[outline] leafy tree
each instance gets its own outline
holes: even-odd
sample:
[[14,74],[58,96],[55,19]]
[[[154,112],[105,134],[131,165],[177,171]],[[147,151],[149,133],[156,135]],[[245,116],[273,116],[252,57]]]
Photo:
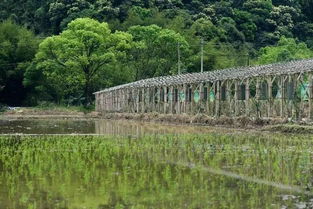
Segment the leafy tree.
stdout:
[[85,98],[85,105],[90,104],[92,100],[92,92],[95,90],[94,87],[101,79],[110,79],[105,77],[99,77],[99,74],[105,72],[108,65],[115,61],[116,57],[121,55],[131,48],[132,37],[129,33],[119,32],[111,33],[107,23],[99,23],[98,21],[87,18],[78,18],[70,23],[65,31],[59,35],[50,37],[44,40],[40,45],[39,50],[36,56],[37,69],[42,70],[47,79],[53,86],[59,96],[59,100],[69,96],[82,94]]
[[257,26],[255,24],[252,20],[253,15],[250,13],[245,11],[239,10],[235,9],[237,10],[234,10],[234,19],[238,26],[238,28],[244,35],[246,40],[249,41],[254,41],[255,37],[255,34],[257,30]]
[[214,39],[215,39],[220,36],[223,32],[222,30],[217,27],[209,20],[203,19],[205,18],[201,18],[197,20],[196,20],[194,24],[192,25],[191,30],[194,34],[193,35],[201,37],[208,41]]
[[[238,66],[246,66],[249,64],[248,49],[244,46],[238,49],[235,48],[232,44],[226,43],[220,43],[215,40],[211,40],[213,41],[205,42],[204,49],[204,71],[209,71]],[[194,53],[190,56],[188,58],[187,66],[188,72],[199,72],[200,70],[201,56],[200,51],[198,46],[198,50],[194,50]]]
[[154,25],[148,26],[134,26],[129,29],[129,33],[133,35],[134,40],[136,43],[135,47],[132,50],[132,54],[134,69],[136,70],[135,77],[136,80],[149,77],[166,75],[173,74],[177,73],[177,49],[179,44],[180,49],[183,56],[188,52],[188,44],[184,38],[184,37],[177,33],[172,30],[166,29],[162,29],[161,27]]
[[313,51],[308,48],[306,44],[302,42],[298,43],[297,43],[295,39],[282,37],[276,46],[268,46],[261,49],[260,52],[257,62],[259,64],[266,64],[285,61],[289,61],[298,59],[302,59],[309,58],[313,57]]
[[252,14],[252,21],[257,25],[260,30],[262,30],[266,31],[268,25],[266,20],[270,15],[271,12],[273,8],[271,1],[265,0],[249,0],[243,4],[243,9],[248,12]]
[[39,41],[35,38],[34,34],[23,27],[19,26],[8,20],[0,23],[0,102],[6,103],[10,105],[21,105],[27,93],[27,89],[22,85],[23,77],[24,73],[26,69],[30,64],[37,50]]

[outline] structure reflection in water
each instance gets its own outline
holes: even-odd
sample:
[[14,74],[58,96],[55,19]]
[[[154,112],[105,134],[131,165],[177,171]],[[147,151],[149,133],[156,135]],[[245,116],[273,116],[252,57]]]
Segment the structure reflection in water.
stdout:
[[[198,126],[176,125],[171,124],[151,123],[140,122],[120,120],[96,120],[95,123],[96,134],[107,135],[133,136],[155,135],[162,134],[187,134],[208,133],[214,130],[210,127]],[[216,130],[216,128],[213,129]]]
[[223,132],[227,129],[201,126],[179,125],[156,123],[139,122],[123,120],[0,120],[0,134],[96,134],[103,135],[138,136],[164,134],[200,134],[215,131]]

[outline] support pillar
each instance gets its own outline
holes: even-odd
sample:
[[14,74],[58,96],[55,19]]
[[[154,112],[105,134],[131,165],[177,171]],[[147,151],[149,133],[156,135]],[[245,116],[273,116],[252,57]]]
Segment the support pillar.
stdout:
[[308,77],[309,81],[309,88],[308,86],[309,90],[308,88],[309,94],[308,98],[309,102],[308,100],[309,104],[309,108],[308,119],[311,120],[312,120],[313,114],[313,103],[312,105],[313,101],[313,80],[312,82],[313,77],[312,73],[309,73]]
[[249,117],[250,111],[250,103],[249,105],[250,97],[250,84],[249,79],[246,79],[245,86],[245,113],[246,117]]
[[141,99],[142,107],[141,112],[144,113],[145,113],[145,98],[146,100],[145,92],[145,88],[142,88],[141,93]]
[[239,103],[238,105],[239,98],[238,85],[238,81],[235,81],[235,89],[234,102],[235,106],[234,104],[235,108],[235,116],[236,118],[239,114]]
[[257,78],[256,85],[256,97],[255,95],[256,99],[256,114],[257,118],[260,118],[261,116],[261,108],[260,99],[261,93],[260,84],[260,80],[261,79]]
[[173,88],[174,90],[173,86],[170,86],[169,89],[169,95],[172,95],[170,96],[172,97],[168,96],[169,103],[168,101],[170,107],[169,108],[169,113],[172,114],[173,114],[174,110],[173,112],[173,107],[174,101],[173,103],[174,98],[174,94],[173,96],[174,92]]
[[140,109],[139,111],[140,104],[139,106],[140,100],[139,101],[140,97],[139,99],[139,93],[140,89],[137,88],[135,91],[136,105],[136,112],[139,113]]
[[163,94],[163,113],[166,114],[167,112],[167,104],[168,106],[167,102],[168,104],[167,91],[167,87],[165,86],[166,87],[162,87],[161,90],[162,92],[162,88],[164,93]]
[[267,114],[269,118],[272,117],[273,109],[272,111],[273,103],[273,98],[272,93],[273,81],[271,77],[270,76],[267,80],[268,88],[268,93],[267,97],[268,103],[267,101],[268,105],[268,114]]
[[281,76],[281,80],[280,82],[281,88],[280,86],[281,90],[280,88],[281,92],[281,97],[280,110],[280,114],[281,118],[284,118],[285,116],[284,110],[285,108],[285,80],[284,76]]
[[219,117],[220,115],[220,108],[221,92],[221,87],[220,83],[222,82],[218,81],[216,83],[216,97],[215,102],[216,100],[215,105],[215,117]]
[[200,107],[200,112],[203,113],[204,111],[204,106],[205,102],[204,97],[204,87],[203,83],[200,83],[199,86],[199,93],[200,99],[199,103],[200,101],[199,109]]

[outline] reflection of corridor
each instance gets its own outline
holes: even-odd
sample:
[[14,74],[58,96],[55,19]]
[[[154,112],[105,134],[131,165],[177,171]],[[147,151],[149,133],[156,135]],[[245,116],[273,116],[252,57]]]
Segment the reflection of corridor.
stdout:
[[[209,127],[197,126],[188,126],[170,125],[166,124],[148,123],[142,123],[133,121],[113,120],[96,120],[95,122],[96,134],[112,135],[119,136],[117,135],[124,136],[139,136],[148,135],[171,134],[187,134],[206,133],[211,132],[219,128],[214,128]],[[220,131],[223,129],[219,127]]]
[[180,114],[184,113],[193,114],[201,113],[214,117],[226,116],[227,117],[236,117],[240,116],[270,118],[282,118],[313,119],[313,60],[305,60],[251,67],[226,69],[222,70],[201,73],[185,74],[152,78],[138,81],[106,89],[95,93],[96,99],[96,110],[100,112],[119,112],[142,113],[155,112],[167,114]]

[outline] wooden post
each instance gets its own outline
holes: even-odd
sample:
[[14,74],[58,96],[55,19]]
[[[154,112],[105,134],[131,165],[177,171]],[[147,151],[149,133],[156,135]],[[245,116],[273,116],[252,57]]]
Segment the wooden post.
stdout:
[[139,101],[140,103],[139,97],[139,93],[140,89],[137,88],[135,91],[136,97],[135,96],[136,100],[136,112],[139,113],[139,106],[140,108]]
[[267,101],[268,107],[268,116],[269,118],[273,116],[272,115],[273,110],[272,112],[273,100],[272,91],[273,81],[271,77],[269,77],[268,79],[267,77],[268,93],[267,97],[268,103]]
[[187,89],[186,84],[183,84],[183,90],[185,97],[184,101],[182,103],[183,106],[182,111],[184,113],[186,113],[187,109],[186,111],[186,105],[187,101],[186,100],[188,99],[187,94]]
[[128,112],[128,107],[127,109],[128,105],[128,100],[127,89],[123,89],[123,112]]
[[142,108],[141,112],[144,113],[145,113],[145,98],[146,100],[145,92],[145,88],[142,88],[141,98]]
[[169,89],[169,95],[171,95],[171,99],[170,97],[168,98],[169,102],[169,107],[170,105],[169,110],[170,114],[173,114],[174,110],[173,112],[173,107],[174,101],[173,103],[174,97],[173,92],[174,94],[173,89],[174,89],[173,86],[170,86]]
[[151,110],[151,88],[147,88],[146,91],[147,100],[146,103],[146,112],[150,112]]
[[181,90],[182,92],[182,88],[179,84],[179,86],[177,86],[178,95],[177,96],[177,113],[180,114],[181,114],[181,107],[180,94]]
[[217,81],[216,84],[216,95],[215,102],[216,100],[215,107],[215,116],[218,117],[220,116],[220,98],[221,100],[220,90],[221,86],[220,85],[220,81]]
[[119,109],[119,90],[116,90],[115,93],[115,100],[116,102],[115,107],[115,111],[116,113]]
[[309,101],[309,108],[308,119],[311,120],[312,120],[313,112],[313,108],[312,110],[313,104],[312,106],[313,98],[313,80],[312,82],[313,77],[312,73],[309,73],[308,80],[309,78],[309,99],[308,97]]
[[206,111],[207,115],[210,115],[211,117],[210,110],[210,97],[211,87],[211,83],[208,83],[206,84],[207,88],[207,92],[206,107]]
[[111,98],[111,110],[110,111],[114,112],[115,108],[115,91],[112,91]]
[[188,89],[189,98],[188,101],[189,108],[188,111],[189,114],[193,114],[193,92],[194,90],[193,85],[190,85]]
[[162,97],[161,93],[162,87],[157,88],[159,89],[158,92],[159,90],[158,95],[157,108],[157,112],[160,113],[162,112],[161,107],[162,103],[161,102],[161,95]]
[[246,79],[245,86],[245,111],[246,117],[249,117],[250,111],[250,106],[249,102],[250,98],[250,84],[249,79]]
[[99,93],[96,93],[95,96],[95,100],[96,100],[95,105],[95,109],[98,113],[99,111],[99,99],[100,101]]
[[167,112],[167,107],[168,103],[167,99],[168,101],[167,96],[167,86],[164,86],[161,90],[163,89],[163,93],[164,91],[163,96],[163,103],[164,101],[163,106],[163,113],[166,114]]
[[226,83],[226,100],[228,112],[227,110],[227,116],[230,117],[232,116],[232,112],[231,97],[231,86],[232,86],[229,80],[227,80]]
[[205,103],[204,98],[204,87],[203,83],[200,83],[199,88],[200,96],[199,94],[200,98],[199,104],[200,112],[204,112],[204,108],[203,108]]
[[[295,88],[297,84],[296,83],[296,76],[294,75],[289,75],[288,78],[288,85],[291,85],[293,87],[292,90],[291,95],[293,96],[289,99],[292,101],[288,101],[289,106],[291,102],[291,116],[294,120],[295,119],[297,118],[296,109],[296,104],[295,106],[296,100],[296,88]],[[289,97],[289,95],[286,96]],[[291,88],[290,86],[289,89]]]
[[235,102],[233,103],[235,103],[234,107],[235,105],[235,117],[237,117],[239,113],[239,108],[238,104],[239,98],[238,85],[238,81],[235,81],[235,96],[234,94],[235,99],[234,97]]
[[280,110],[280,114],[281,118],[284,118],[285,116],[284,112],[285,106],[285,81],[286,81],[284,77],[285,76],[281,76],[281,80],[280,82],[281,88],[280,86],[281,93],[281,97]]
[[261,116],[261,111],[260,98],[261,94],[259,93],[261,93],[260,89],[261,91],[260,86],[260,80],[261,79],[257,78],[256,83],[256,97],[255,95],[256,99],[256,114],[257,118],[260,118]]

